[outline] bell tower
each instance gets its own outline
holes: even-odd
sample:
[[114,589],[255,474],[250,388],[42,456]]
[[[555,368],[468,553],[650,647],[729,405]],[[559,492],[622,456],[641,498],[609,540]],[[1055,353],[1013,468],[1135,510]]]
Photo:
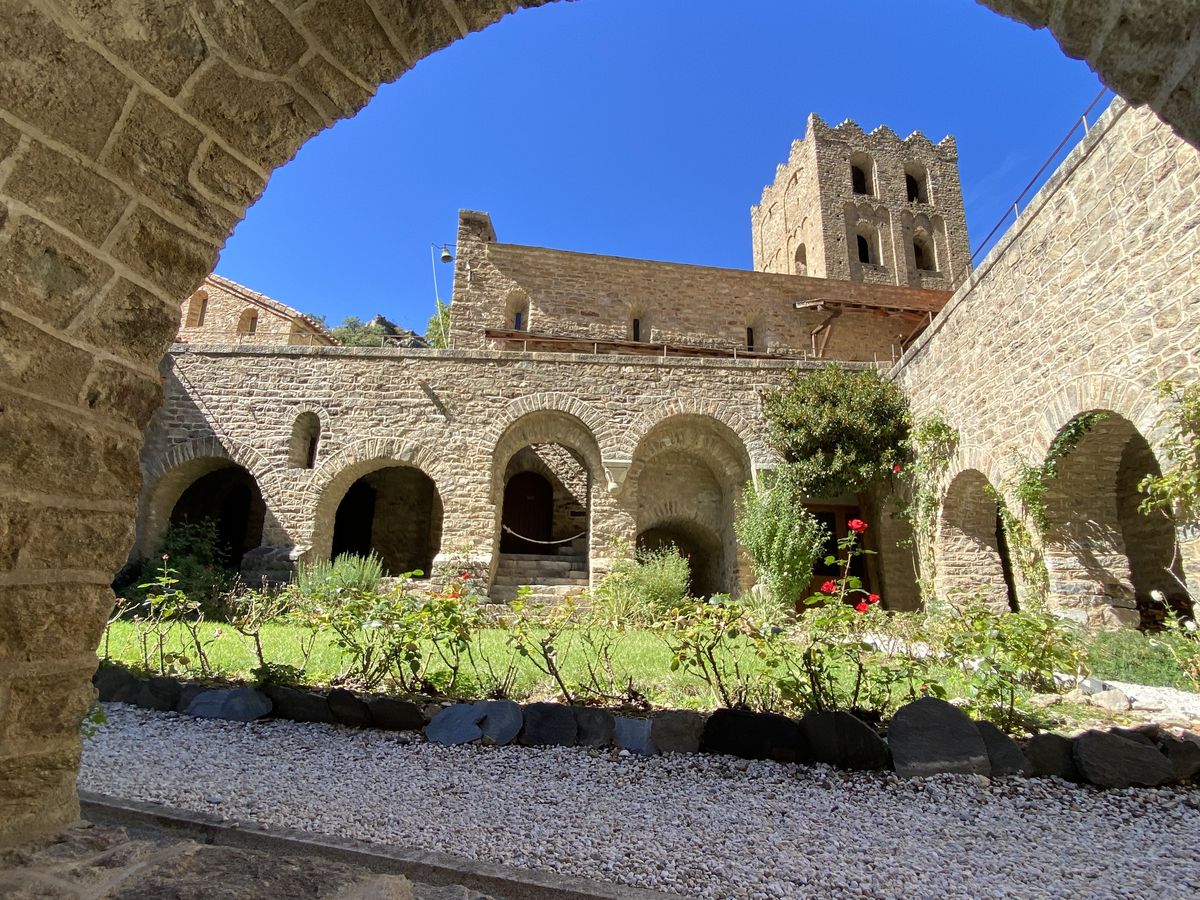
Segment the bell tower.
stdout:
[[777,167],[774,183],[765,187],[759,204],[751,208],[754,269],[760,271],[950,291],[964,279],[970,268],[970,252],[962,200],[955,139],[949,135],[936,144],[918,131],[902,139],[885,125],[868,133],[850,119],[832,128],[815,114],[809,114],[805,138],[793,142],[788,160]]

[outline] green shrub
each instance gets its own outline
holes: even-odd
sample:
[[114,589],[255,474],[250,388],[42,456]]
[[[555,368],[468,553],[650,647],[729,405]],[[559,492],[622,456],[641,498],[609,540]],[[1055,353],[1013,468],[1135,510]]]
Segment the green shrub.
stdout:
[[769,487],[757,488],[752,484],[747,485],[743,498],[743,506],[735,524],[738,536],[750,557],[759,580],[766,584],[773,598],[779,605],[791,609],[807,595],[816,561],[820,558],[828,538],[828,531],[803,505],[804,495],[798,488],[795,480],[780,472]]
[[998,615],[977,599],[961,607],[947,606],[945,614],[930,621],[930,635],[942,660],[957,668],[965,683],[966,708],[979,718],[986,718],[1001,728],[1012,730],[1020,724],[1023,715],[1019,707],[1029,694],[1055,690],[1054,672],[1077,673],[1082,667],[1085,655],[1076,626],[1043,609],[1032,609]]
[[374,552],[365,557],[353,554],[341,554],[331,561],[318,560],[299,567],[294,582],[296,591],[305,597],[314,598],[326,597],[340,590],[353,590],[365,593],[377,592],[384,576],[382,562]]
[[813,371],[791,371],[784,387],[763,394],[763,410],[769,425],[771,442],[791,465],[799,486],[810,496],[832,496],[859,491],[888,476],[908,455],[910,419],[908,400],[899,387],[873,369],[849,370],[835,364]]
[[690,570],[688,562],[673,545],[656,550],[639,550],[635,555],[628,555],[628,550],[619,548],[611,571],[602,578],[593,590],[593,614],[615,627],[627,627],[653,624],[683,605],[688,593]]
[[131,602],[124,606],[130,611],[144,609],[148,590],[145,585],[153,580],[166,557],[176,579],[176,589],[188,596],[210,620],[222,617],[224,596],[236,583],[236,573],[229,565],[227,553],[221,542],[217,523],[210,518],[198,521],[170,524],[157,551],[122,574],[119,583],[114,583],[114,592]]

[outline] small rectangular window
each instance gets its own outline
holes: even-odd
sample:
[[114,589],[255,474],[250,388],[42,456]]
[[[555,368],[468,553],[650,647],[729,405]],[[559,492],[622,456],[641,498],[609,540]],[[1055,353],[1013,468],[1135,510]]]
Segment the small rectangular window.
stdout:
[[641,342],[641,334],[640,319],[635,317],[632,321],[632,339],[636,342]]
[[753,352],[755,348],[755,342],[754,329],[751,327],[747,327],[746,332],[746,340],[747,350]]
[[516,311],[514,318],[514,330],[519,331],[523,330],[523,326],[524,320],[522,311]]

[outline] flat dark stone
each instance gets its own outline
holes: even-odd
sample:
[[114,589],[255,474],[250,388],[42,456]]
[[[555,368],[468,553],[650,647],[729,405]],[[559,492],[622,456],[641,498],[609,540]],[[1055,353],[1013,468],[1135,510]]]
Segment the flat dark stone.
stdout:
[[1104,788],[1124,788],[1136,786],[1157,786],[1171,782],[1174,778],[1174,769],[1168,757],[1155,747],[1108,732],[1089,730],[1076,737],[1073,743],[1074,760],[1078,770],[1087,782]]
[[374,723],[370,710],[365,702],[350,691],[343,688],[335,688],[329,692],[327,699],[328,705],[336,723],[356,727],[371,727]]
[[229,690],[206,690],[196,696],[183,712],[187,715],[199,718],[219,719],[243,722],[251,722],[271,713],[274,705],[268,696],[252,688],[240,688]]
[[524,706],[524,729],[519,742],[527,746],[575,746],[577,737],[578,727],[574,710],[569,706],[553,703],[535,703]]
[[1189,781],[1200,775],[1200,745],[1190,740],[1183,740],[1164,734],[1162,751],[1172,765],[1174,776],[1173,781]]
[[889,746],[872,728],[848,712],[839,711],[809,712],[799,721],[804,742],[811,760],[844,769],[867,771],[891,769]]
[[975,723],[960,709],[940,699],[924,697],[900,708],[889,723],[888,740],[895,770],[902,777],[922,777],[941,773],[990,775],[991,768],[986,745]]
[[1029,768],[1029,764],[1019,746],[1006,734],[991,722],[980,721],[975,723],[985,744],[991,768],[991,777],[1002,777],[1026,774]]
[[456,745],[468,743],[478,740],[484,735],[479,725],[485,712],[472,703],[461,703],[444,709],[431,720],[425,731],[428,741],[445,745]]
[[122,666],[116,665],[102,664],[93,676],[93,683],[97,689],[99,700],[103,702],[112,702],[133,703],[142,686],[140,681]]
[[1076,783],[1082,783],[1083,779],[1074,761],[1072,740],[1050,732],[1036,735],[1024,744],[1023,751],[1029,765],[1029,774],[1035,777],[1057,777]]
[[617,716],[614,723],[613,741],[616,746],[633,754],[647,756],[655,755],[655,748],[651,735],[652,729],[651,719]]
[[180,685],[175,679],[163,676],[156,676],[140,682],[139,688],[134,695],[132,702],[139,707],[156,711],[175,711],[179,702],[180,692]]
[[661,753],[698,753],[707,717],[703,714],[689,711],[677,710],[659,713],[651,721],[651,738],[656,749]]
[[599,748],[610,746],[613,742],[614,727],[615,719],[612,713],[605,710],[591,707],[578,706],[573,708],[577,724],[577,746]]
[[299,722],[324,723],[331,724],[336,721],[324,695],[279,685],[266,685],[262,691],[273,701],[275,717]]
[[181,683],[180,688],[180,693],[175,710],[183,714],[193,700],[207,689],[202,685],[190,683]]
[[1109,732],[1130,740],[1158,749],[1159,730],[1155,724],[1147,727],[1131,728],[1114,727],[1109,729]]
[[386,730],[419,730],[424,727],[425,721],[420,708],[412,702],[385,696],[370,696],[365,699],[374,727]]
[[808,756],[802,748],[803,739],[798,722],[781,715],[723,708],[714,712],[706,721],[701,740],[702,752],[725,754],[748,759],[770,759],[782,762],[795,762]]
[[517,738],[521,731],[524,723],[524,718],[520,705],[509,700],[494,700],[490,701],[479,701],[475,705],[485,713],[479,724],[484,738],[493,744],[499,746],[507,745]]

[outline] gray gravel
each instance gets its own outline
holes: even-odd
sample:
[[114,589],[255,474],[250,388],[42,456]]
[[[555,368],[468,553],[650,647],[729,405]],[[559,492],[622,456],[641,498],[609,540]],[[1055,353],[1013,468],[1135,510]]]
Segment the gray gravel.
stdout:
[[245,724],[193,719],[110,704],[108,722],[85,747],[79,783],[82,789],[289,827],[634,885],[699,897],[788,898],[1194,897],[1200,894],[1200,791],[1176,789],[1103,792],[1050,780],[988,780],[948,776],[905,782],[895,778],[701,755],[636,758],[578,749],[440,747],[413,740],[409,735],[284,722]]

